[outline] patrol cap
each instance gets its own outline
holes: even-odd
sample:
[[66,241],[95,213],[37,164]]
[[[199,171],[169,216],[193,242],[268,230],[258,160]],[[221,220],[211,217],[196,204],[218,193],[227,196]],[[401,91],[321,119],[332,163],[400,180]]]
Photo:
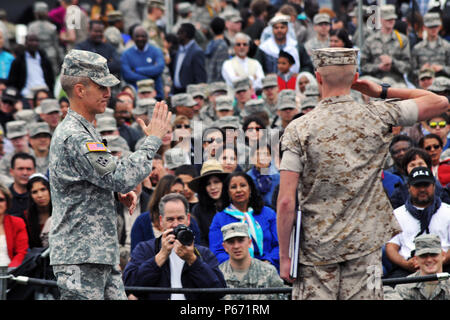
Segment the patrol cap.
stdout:
[[164,5],[164,1],[158,0],[149,0],[148,2],[148,6],[151,7],[156,7],[164,11],[165,10]]
[[225,116],[213,122],[213,127],[218,127],[222,129],[231,128],[235,129],[239,129],[240,128],[239,119],[237,116]]
[[14,87],[8,87],[3,90],[2,95],[1,97],[2,101],[7,101],[13,103],[17,102],[19,98],[19,91]]
[[247,224],[242,222],[234,222],[236,223],[231,223],[223,226],[221,229],[223,237],[223,241],[236,237],[249,237],[249,233]]
[[24,110],[17,111],[14,115],[14,119],[17,120],[22,120],[28,123],[32,123],[37,121],[37,115],[35,111],[30,109],[22,109]]
[[107,41],[116,47],[119,46],[123,46],[122,40],[123,41],[120,31],[118,29],[114,27],[109,27],[104,31],[104,35]]
[[423,18],[425,27],[432,27],[441,26],[442,24],[440,16],[438,12],[428,12],[430,13],[426,13]]
[[316,68],[329,66],[342,65],[357,65],[357,55],[358,49],[350,48],[334,48],[325,48],[313,50],[313,61]]
[[228,93],[228,87],[226,83],[221,81],[216,81],[218,82],[213,82],[209,84],[209,90],[210,94],[212,94],[218,92],[224,92],[225,94]]
[[117,10],[114,10],[107,13],[107,18],[108,22],[112,23],[114,22],[121,21],[123,19],[123,15],[121,11]]
[[288,97],[294,99],[295,99],[296,95],[296,94],[295,90],[291,89],[285,89],[281,91],[280,90],[278,97],[280,99],[284,99],[282,98]]
[[408,183],[413,186],[418,184],[421,183],[430,183],[434,184],[435,183],[435,179],[432,172],[429,168],[425,167],[415,167],[410,173],[408,177]]
[[317,85],[312,83],[308,83],[305,87],[304,95],[308,97],[310,96],[313,97],[318,97],[320,94],[319,89]]
[[138,89],[138,93],[151,92],[155,91],[154,84],[155,86],[155,83],[153,79],[145,79],[143,80],[137,81],[136,84]]
[[49,125],[45,122],[34,122],[36,123],[32,123],[29,127],[29,135],[31,138],[39,134],[47,134],[51,136],[52,135],[50,129]]
[[390,4],[386,4],[388,5],[382,5],[380,9],[381,18],[385,19],[386,20],[397,19],[397,15],[395,10],[395,6]]
[[[150,116],[152,115],[153,111],[154,108],[157,102],[158,101],[153,98],[143,98],[145,99],[141,99],[137,100],[136,107],[137,108],[134,108],[132,113],[134,114],[141,115],[145,113],[146,113]],[[139,108],[139,112],[138,110]]]
[[230,97],[226,95],[224,95],[216,98],[216,110],[219,111],[230,111],[234,109],[233,104],[233,99]]
[[171,101],[172,107],[180,106],[191,107],[195,106],[197,103],[190,94],[184,93],[178,93],[180,94],[176,94],[171,97]]
[[264,99],[259,98],[257,99],[251,99],[245,103],[244,109],[245,113],[249,115],[252,114],[261,112],[265,111],[264,108]]
[[96,53],[90,52],[88,51],[72,49],[65,57],[62,67],[62,75],[81,77],[88,77],[94,82],[102,86],[111,87],[121,83],[115,76],[111,74],[108,68],[107,61],[104,57]]
[[331,19],[329,15],[325,13],[319,13],[315,15],[313,19],[313,24],[316,25],[322,23],[326,23],[331,24]]
[[433,69],[429,68],[425,68],[425,69],[420,70],[418,78],[421,80],[424,78],[428,77],[433,78],[435,77],[435,71]]
[[439,236],[435,234],[422,234],[414,239],[415,249],[415,256],[418,256],[426,254],[439,254],[442,252],[441,241]]
[[250,89],[250,79],[247,77],[241,77],[234,81],[233,82],[233,87],[235,91],[236,92],[237,92]]
[[177,10],[179,14],[188,14],[186,13],[192,12],[192,7],[190,3],[188,2],[182,2],[178,4]]
[[307,97],[302,100],[301,101],[301,108],[302,110],[308,108],[315,108],[318,102],[318,100],[314,97],[310,97],[312,96],[308,97]]
[[113,117],[114,115],[114,109],[110,108],[106,107],[108,108],[105,108],[105,112],[98,114],[97,113],[95,117],[97,121],[102,118],[105,117]]
[[428,89],[429,91],[436,92],[436,93],[443,92],[449,90],[450,90],[450,78],[440,76],[435,78],[434,79],[432,84]]
[[106,116],[97,120],[97,131],[101,133],[107,131],[113,131],[118,130],[117,126],[117,122],[115,118],[114,117]]
[[285,97],[279,98],[277,106],[277,110],[279,110],[292,109],[290,108],[296,109],[297,107],[295,97],[287,96],[283,96]]
[[287,25],[288,24],[290,20],[290,16],[280,14],[282,15],[276,15],[269,21],[269,25],[272,26],[276,25],[274,24],[282,23]]
[[262,88],[264,89],[266,88],[278,86],[277,74],[267,74],[262,80]]
[[22,120],[17,120],[13,121],[10,121],[6,123],[6,129],[7,133],[6,137],[9,139],[12,139],[25,136],[29,133],[28,132],[26,128],[26,122]]
[[107,147],[110,151],[115,152],[119,152],[130,151],[129,146],[127,142],[122,136],[118,135],[106,135],[102,137],[102,138],[106,139],[107,143]]
[[60,108],[58,100],[54,99],[46,99],[42,100],[40,105],[41,109],[41,113],[45,114],[49,114],[53,112],[60,112]]
[[189,156],[189,154],[182,149],[180,148],[175,147],[168,150],[164,153],[164,161],[165,165],[168,169],[173,170],[183,165],[190,165],[191,163]]
[[186,92],[192,96],[194,98],[200,96],[204,99],[206,98],[206,96],[204,90],[205,85],[203,84],[189,84],[186,88]]
[[34,4],[34,11],[35,13],[42,12],[48,12],[48,4],[44,2],[40,1],[39,1]]
[[242,16],[241,16],[239,12],[237,12],[233,13],[229,18],[229,21],[234,22],[243,22]]

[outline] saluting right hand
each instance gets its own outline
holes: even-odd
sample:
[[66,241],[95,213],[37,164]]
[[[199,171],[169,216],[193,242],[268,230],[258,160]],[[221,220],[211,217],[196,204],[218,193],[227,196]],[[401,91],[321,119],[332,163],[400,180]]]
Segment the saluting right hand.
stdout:
[[144,121],[141,119],[137,119],[137,121],[141,127],[144,133],[148,136],[156,136],[162,139],[164,135],[168,132],[171,126],[171,122],[172,112],[169,112],[167,104],[163,101],[156,103],[151,120],[149,125],[145,125]]

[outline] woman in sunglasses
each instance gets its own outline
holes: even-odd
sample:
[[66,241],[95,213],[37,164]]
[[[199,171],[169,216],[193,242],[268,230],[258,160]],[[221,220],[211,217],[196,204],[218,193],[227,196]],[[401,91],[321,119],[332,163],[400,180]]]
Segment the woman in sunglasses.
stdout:
[[435,177],[437,178],[438,169],[443,146],[443,142],[439,135],[431,133],[426,135],[420,139],[419,143],[419,147],[423,149],[430,155],[432,163],[432,171]]
[[173,130],[173,134],[174,142],[172,147],[176,146],[179,148],[183,149],[186,153],[191,154],[192,159],[193,146],[191,142],[192,134],[192,130],[189,118],[183,115],[178,115],[175,119],[172,126]]
[[23,219],[19,217],[12,216],[7,213],[12,204],[12,196],[8,188],[1,184],[0,185],[0,261],[6,263],[9,268],[14,268],[19,266],[22,262],[28,250],[28,236],[25,223]]
[[437,135],[442,139],[443,145],[441,152],[446,150],[449,146],[450,144],[450,140],[447,139],[447,136],[450,130],[450,120],[447,114],[443,112],[440,116],[434,117],[427,121],[427,129],[429,132]]

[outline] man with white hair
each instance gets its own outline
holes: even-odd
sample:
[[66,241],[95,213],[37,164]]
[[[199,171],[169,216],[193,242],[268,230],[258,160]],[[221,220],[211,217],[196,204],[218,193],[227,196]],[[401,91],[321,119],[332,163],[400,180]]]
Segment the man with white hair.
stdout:
[[264,77],[264,72],[260,63],[255,59],[249,58],[248,55],[250,44],[250,37],[243,33],[237,33],[234,38],[233,49],[234,47],[235,56],[229,60],[225,61],[222,67],[222,76],[225,80],[228,86],[233,86],[233,82],[238,79],[244,77],[248,77],[251,79],[253,88],[258,89],[262,89],[262,80]]

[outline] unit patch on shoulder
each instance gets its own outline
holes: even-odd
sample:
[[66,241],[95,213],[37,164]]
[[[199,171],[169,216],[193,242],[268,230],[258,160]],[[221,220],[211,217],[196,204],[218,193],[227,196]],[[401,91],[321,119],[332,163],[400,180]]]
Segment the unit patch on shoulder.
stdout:
[[87,149],[91,152],[106,152],[107,150],[105,145],[103,144],[105,143],[97,142],[88,142],[87,144],[86,142]]

